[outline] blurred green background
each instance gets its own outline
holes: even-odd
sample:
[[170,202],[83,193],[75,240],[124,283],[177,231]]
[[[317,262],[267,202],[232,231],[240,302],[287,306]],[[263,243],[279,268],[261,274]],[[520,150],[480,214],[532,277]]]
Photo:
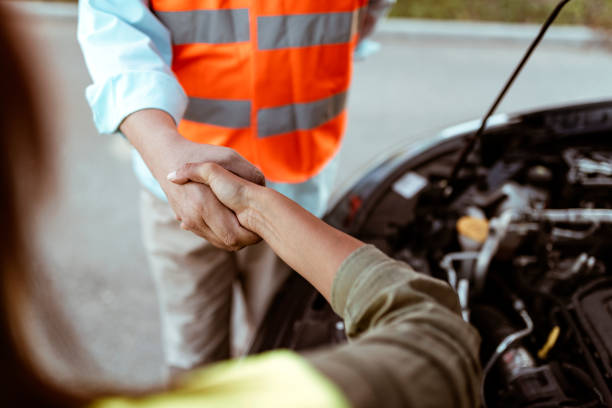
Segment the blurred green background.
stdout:
[[[559,0],[398,0],[391,13],[391,17],[406,17],[432,19],[478,20],[487,21],[522,22],[542,22]],[[612,0],[573,0],[564,10],[557,20],[557,24],[581,24],[595,27],[612,28]],[[71,1],[69,0],[45,0],[49,1]]]
[[[391,16],[422,18],[495,21],[514,22],[543,22],[559,0],[397,0],[397,4],[392,11]],[[598,27],[612,27],[612,0],[573,0],[563,10],[557,20],[557,24],[580,24]]]

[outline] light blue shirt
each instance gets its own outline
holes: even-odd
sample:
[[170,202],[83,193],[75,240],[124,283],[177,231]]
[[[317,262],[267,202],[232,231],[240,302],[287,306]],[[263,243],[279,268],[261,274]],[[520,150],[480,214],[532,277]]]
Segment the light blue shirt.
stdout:
[[86,91],[86,98],[92,110],[95,124],[100,133],[113,133],[117,131],[120,124],[128,115],[136,111],[149,108],[160,109],[170,114],[177,123],[181,120],[187,105],[187,96],[170,68],[172,60],[172,45],[169,31],[156,17],[149,8],[149,1],[137,0],[79,0],[79,18],[77,34],[86,64],[93,81]]
[[[86,98],[92,110],[95,124],[100,133],[115,133],[125,118],[132,113],[144,109],[158,109],[169,113],[178,124],[185,113],[188,98],[171,69],[172,57],[172,45],[170,33],[151,11],[148,0],[80,0],[79,5],[79,18],[77,34],[86,64],[93,81],[86,89]],[[334,183],[338,159],[334,159],[316,176],[307,182],[297,184],[267,183],[273,188],[293,199],[317,216],[323,215]],[[134,149],[133,164],[136,175],[142,184],[160,198],[166,200],[165,194],[138,153]],[[385,2],[378,0],[371,3]]]

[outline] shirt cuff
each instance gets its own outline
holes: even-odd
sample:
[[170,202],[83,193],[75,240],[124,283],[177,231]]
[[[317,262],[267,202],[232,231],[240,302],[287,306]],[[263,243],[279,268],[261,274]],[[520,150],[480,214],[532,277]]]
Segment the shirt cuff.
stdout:
[[132,113],[145,109],[160,109],[171,115],[177,124],[181,120],[187,105],[187,96],[175,77],[170,74],[156,71],[132,71],[113,76],[101,83],[90,85],[86,91],[86,97],[92,110],[95,124],[99,133],[112,133],[117,132],[119,126],[126,117]]

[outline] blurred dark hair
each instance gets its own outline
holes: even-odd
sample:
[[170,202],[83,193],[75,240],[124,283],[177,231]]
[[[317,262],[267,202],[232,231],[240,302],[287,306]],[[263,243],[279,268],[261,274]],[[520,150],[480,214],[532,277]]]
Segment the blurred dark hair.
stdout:
[[16,51],[16,42],[12,41],[6,23],[7,19],[0,8],[0,48],[2,55],[0,66],[0,222],[2,230],[0,237],[0,363],[0,407],[67,407],[83,405],[86,401],[57,388],[45,380],[36,369],[31,356],[27,351],[23,330],[22,318],[30,283],[28,271],[28,247],[26,219],[37,209],[35,203],[41,200],[40,186],[45,184],[45,175],[48,169],[47,147],[41,133],[40,116],[35,103],[36,90],[30,88],[31,81],[27,74],[28,70]]

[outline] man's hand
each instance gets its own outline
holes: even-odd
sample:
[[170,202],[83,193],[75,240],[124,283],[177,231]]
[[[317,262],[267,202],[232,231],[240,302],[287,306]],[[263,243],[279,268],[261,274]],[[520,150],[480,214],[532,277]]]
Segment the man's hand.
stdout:
[[265,184],[264,176],[258,169],[232,149],[219,146],[199,144],[184,139],[177,131],[173,119],[165,112],[151,109],[136,112],[127,117],[120,127],[122,131],[141,154],[154,176],[159,182],[183,229],[188,230],[206,239],[217,247],[228,250],[236,250],[261,240],[258,236],[240,225],[235,214],[218,200],[207,185],[197,183],[189,183],[178,185],[169,181],[166,176],[171,172],[190,162],[213,162],[242,178],[261,185]]

